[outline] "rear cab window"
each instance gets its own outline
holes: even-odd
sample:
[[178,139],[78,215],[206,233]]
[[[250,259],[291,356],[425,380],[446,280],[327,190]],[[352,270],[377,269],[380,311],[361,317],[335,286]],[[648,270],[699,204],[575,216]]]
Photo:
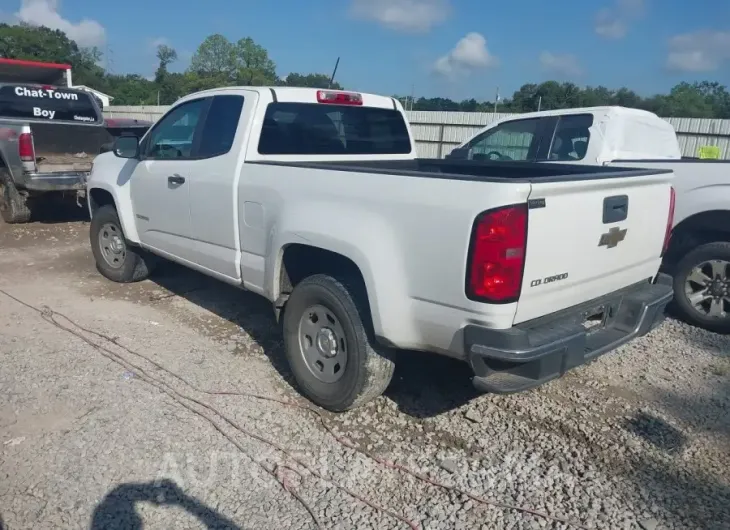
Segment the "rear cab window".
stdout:
[[289,102],[274,102],[267,106],[258,147],[259,155],[390,155],[410,154],[412,150],[411,140],[403,114],[397,110],[363,106],[354,106]]
[[103,117],[93,95],[87,92],[79,90],[73,90],[61,87],[19,84],[0,84],[0,119],[9,119],[21,121],[34,122],[98,125],[103,122]]

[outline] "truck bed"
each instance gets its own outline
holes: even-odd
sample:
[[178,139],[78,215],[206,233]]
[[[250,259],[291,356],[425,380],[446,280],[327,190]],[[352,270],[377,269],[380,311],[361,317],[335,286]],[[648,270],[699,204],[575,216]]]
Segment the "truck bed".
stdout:
[[37,171],[40,173],[48,173],[85,171],[91,171],[94,154],[82,151],[77,153],[62,153],[42,152],[36,152],[36,159]]
[[646,176],[672,172],[671,168],[640,168],[563,164],[548,164],[531,162],[454,160],[418,158],[409,160],[388,160],[304,162],[288,162],[262,161],[253,163],[278,165],[357,172],[367,172],[405,176],[500,182],[506,179],[517,182],[531,182],[537,180],[544,182],[574,180],[590,180],[606,178]]

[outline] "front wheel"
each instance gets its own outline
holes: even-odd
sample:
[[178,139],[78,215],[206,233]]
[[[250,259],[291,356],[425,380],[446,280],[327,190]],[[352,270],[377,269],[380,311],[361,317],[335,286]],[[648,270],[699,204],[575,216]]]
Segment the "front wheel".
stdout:
[[116,209],[111,205],[106,205],[99,208],[93,215],[90,226],[90,242],[97,269],[107,279],[120,283],[127,283],[141,281],[147,278],[151,272],[154,261],[152,257],[147,255],[143,250],[130,245],[124,236]]
[[283,323],[286,355],[295,378],[304,395],[321,407],[336,412],[344,411],[360,406],[383,393],[392,379],[394,368],[394,353],[389,349],[376,344],[372,335],[369,310],[364,290],[356,280],[339,279],[326,275],[315,275],[304,280],[295,287],[285,307]]
[[676,310],[683,319],[689,323],[708,330],[723,333],[730,333],[730,242],[714,242],[696,247],[679,261],[674,271],[674,294]]

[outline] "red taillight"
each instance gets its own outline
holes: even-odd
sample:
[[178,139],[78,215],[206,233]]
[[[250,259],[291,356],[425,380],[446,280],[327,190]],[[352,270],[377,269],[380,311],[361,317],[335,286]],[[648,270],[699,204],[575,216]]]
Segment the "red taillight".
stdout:
[[670,242],[674,219],[675,207],[675,197],[676,193],[674,188],[670,186],[670,200],[668,216],[667,223],[664,240],[662,252],[662,257],[667,252]]
[[33,138],[31,133],[21,133],[18,138],[18,153],[21,161],[26,162],[35,162],[35,154],[34,149]]
[[354,105],[359,106],[363,105],[362,95],[358,93],[320,90],[317,93],[317,101],[320,103],[325,103],[343,105]]
[[493,303],[507,303],[516,301],[520,294],[523,275],[527,234],[527,204],[518,204],[484,212],[478,216],[474,224],[470,246],[467,270],[466,294],[471,300]]

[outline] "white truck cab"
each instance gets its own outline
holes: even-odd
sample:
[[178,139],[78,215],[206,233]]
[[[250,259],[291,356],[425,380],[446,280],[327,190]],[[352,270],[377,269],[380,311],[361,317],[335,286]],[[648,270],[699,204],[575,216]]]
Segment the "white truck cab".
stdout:
[[397,349],[435,352],[469,362],[478,389],[509,393],[533,387],[647,332],[660,322],[672,288],[658,272],[672,217],[671,171],[572,165],[431,160],[419,158],[402,106],[393,98],[353,92],[292,88],[232,87],[191,94],[175,104],[142,138],[119,137],[112,151],[96,158],[88,186],[91,216],[90,241],[99,272],[115,282],[144,280],[160,256],[268,298],[283,323],[285,351],[297,383],[306,396],[329,410],[346,410],[379,395],[391,380]]

